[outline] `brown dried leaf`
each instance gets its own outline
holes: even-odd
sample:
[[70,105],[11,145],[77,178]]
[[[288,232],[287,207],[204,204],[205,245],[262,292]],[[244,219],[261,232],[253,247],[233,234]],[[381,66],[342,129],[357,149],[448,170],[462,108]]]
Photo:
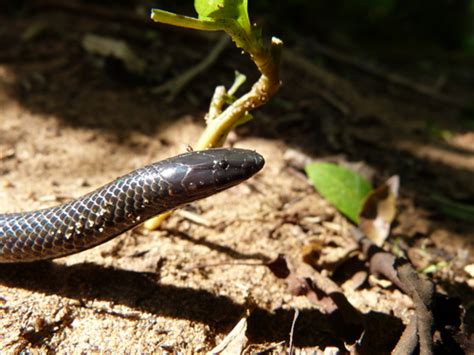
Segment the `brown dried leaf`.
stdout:
[[396,175],[390,178],[382,185],[370,193],[365,201],[361,212],[359,216],[359,226],[366,236],[377,245],[380,246],[384,243],[390,232],[390,226],[396,214],[396,201],[398,196],[399,184],[399,177]]
[[126,69],[132,73],[139,74],[143,74],[146,68],[146,62],[141,58],[135,54],[127,42],[112,38],[91,34],[86,34],[82,41],[82,45],[85,50],[90,53],[104,57],[111,57],[123,62]]
[[247,319],[245,317],[240,320],[228,335],[223,339],[221,343],[211,350],[208,354],[227,354],[231,355],[236,354],[241,354],[248,341],[246,336],[247,326]]

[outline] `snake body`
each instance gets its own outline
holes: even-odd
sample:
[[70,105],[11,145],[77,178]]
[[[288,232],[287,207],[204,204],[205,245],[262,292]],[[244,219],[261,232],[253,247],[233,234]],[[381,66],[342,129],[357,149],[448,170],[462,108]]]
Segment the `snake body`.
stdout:
[[18,263],[57,258],[79,252],[105,242],[141,223],[151,217],[190,202],[209,196],[235,185],[251,177],[263,167],[264,161],[262,156],[253,151],[241,149],[212,149],[182,154],[136,170],[109,183],[86,195],[67,203],[55,207],[29,212],[6,214],[0,214],[0,263]]

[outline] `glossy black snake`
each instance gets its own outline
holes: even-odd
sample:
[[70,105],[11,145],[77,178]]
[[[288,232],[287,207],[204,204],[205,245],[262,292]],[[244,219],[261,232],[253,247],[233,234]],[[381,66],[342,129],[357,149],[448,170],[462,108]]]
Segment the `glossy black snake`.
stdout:
[[31,212],[7,214],[0,214],[0,263],[28,262],[56,258],[85,250],[109,240],[141,223],[151,217],[195,200],[206,197],[233,186],[252,176],[264,166],[264,158],[254,151],[241,149],[211,149],[211,150],[191,152],[179,155],[136,170],[86,195],[67,203],[54,207]]

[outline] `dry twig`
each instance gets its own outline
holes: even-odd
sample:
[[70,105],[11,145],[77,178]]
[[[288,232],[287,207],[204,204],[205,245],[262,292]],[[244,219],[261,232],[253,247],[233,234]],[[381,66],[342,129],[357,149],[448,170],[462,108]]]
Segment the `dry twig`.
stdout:
[[393,355],[400,355],[411,354],[415,349],[418,343],[417,328],[417,324],[416,317],[417,316],[413,315],[410,320],[409,324],[406,327],[402,335],[394,348],[391,353]]
[[296,322],[298,318],[299,314],[299,310],[297,309],[295,309],[294,316],[292,323],[290,332],[289,337],[289,355],[293,355],[294,353],[294,345],[293,340],[294,342],[294,333]]
[[[432,314],[434,290],[434,284],[429,280],[418,275],[411,265],[407,262],[397,258],[393,255],[376,246],[372,241],[365,237],[359,229],[354,228],[352,234],[354,238],[359,244],[365,256],[369,263],[371,272],[376,275],[383,275],[398,287],[412,299],[415,309],[417,342],[420,346],[420,354],[426,355],[432,353],[433,341],[433,314]],[[412,353],[413,342],[408,335],[403,335],[395,349],[399,353]],[[415,325],[409,325],[411,328]],[[408,332],[407,329],[404,334]]]
[[230,42],[229,36],[225,35],[222,35],[208,55],[199,63],[167,82],[154,88],[152,92],[156,94],[160,94],[166,92],[170,93],[167,98],[170,102],[181,92],[186,85],[202,73],[206,71],[215,63],[219,56],[224,50]]
[[363,318],[359,311],[350,303],[339,286],[333,281],[315,270],[309,265],[302,262],[290,266],[285,255],[279,255],[276,259],[266,264],[275,276],[285,280],[290,293],[297,296],[306,296],[308,300],[322,308],[328,314],[338,314],[333,319],[335,329],[344,329],[344,337],[350,341],[355,341],[360,338],[364,328],[363,323]]

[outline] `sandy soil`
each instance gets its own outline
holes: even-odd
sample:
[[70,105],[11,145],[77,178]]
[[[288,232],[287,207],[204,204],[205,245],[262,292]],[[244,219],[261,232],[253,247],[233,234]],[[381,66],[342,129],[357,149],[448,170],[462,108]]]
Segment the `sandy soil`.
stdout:
[[[323,350],[329,346],[343,348],[343,340],[330,325],[330,317],[304,297],[290,296],[285,285],[265,267],[257,265],[282,253],[297,258],[305,245],[317,242],[323,247],[319,267],[331,276],[347,258],[347,251],[354,247],[347,220],[317,194],[300,173],[291,167],[283,156],[294,148],[312,159],[338,155],[337,160],[361,161],[373,171],[379,181],[396,172],[402,176],[402,194],[391,246],[395,245],[411,255],[418,268],[446,261],[434,274],[441,291],[460,298],[472,319],[474,281],[463,269],[473,262],[474,226],[442,216],[426,200],[426,191],[439,191],[452,197],[473,201],[474,193],[474,134],[468,130],[453,131],[449,149],[423,134],[427,116],[442,119],[453,117],[453,109],[440,110],[423,102],[401,105],[405,98],[381,99],[383,93],[357,91],[370,105],[347,121],[300,83],[301,71],[284,66],[285,86],[270,107],[258,112],[254,121],[230,138],[234,146],[255,149],[266,157],[266,167],[256,177],[228,191],[185,207],[185,211],[204,218],[198,223],[184,213],[176,213],[155,233],[138,228],[94,249],[54,261],[30,265],[1,265],[0,270],[0,349],[12,351],[35,350],[61,352],[109,352],[208,351],[218,344],[243,315],[250,314],[247,335],[252,350],[286,350],[294,309],[300,309],[294,340],[297,349]],[[246,60],[230,49],[213,69],[218,74],[192,84],[173,104],[150,92],[150,84],[124,75],[123,70],[84,51],[79,43],[84,33],[101,32],[116,36],[127,34],[130,41],[137,33],[91,18],[46,12],[33,17],[45,29],[29,41],[21,38],[30,25],[20,18],[1,18],[9,24],[0,35],[2,48],[9,49],[0,55],[0,212],[31,210],[56,204],[74,198],[142,165],[185,151],[187,145],[193,145],[203,128],[203,116],[214,85],[229,81],[230,69]],[[357,290],[346,292],[350,302],[384,333],[371,343],[378,354],[390,350],[413,311],[410,299],[395,288],[372,281]],[[153,41],[134,44],[142,54],[156,43],[148,57],[151,66],[171,60],[184,50],[171,44],[191,38],[182,34],[157,32]],[[201,47],[188,49],[190,62],[204,55],[210,45],[206,39],[199,39]],[[172,77],[186,61],[176,60],[174,69],[163,68],[162,77]],[[167,46],[172,47],[158,59],[156,55]],[[74,31],[66,31],[71,20],[75,23]]]

